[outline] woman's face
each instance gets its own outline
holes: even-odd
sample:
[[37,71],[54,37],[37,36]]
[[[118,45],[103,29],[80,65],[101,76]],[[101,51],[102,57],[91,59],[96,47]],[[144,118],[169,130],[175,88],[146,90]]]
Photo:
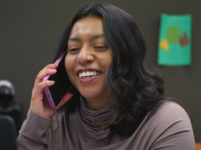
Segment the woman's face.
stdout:
[[90,103],[94,103],[99,104],[110,102],[114,100],[114,97],[107,83],[107,79],[108,71],[112,62],[112,52],[107,43],[104,33],[103,20],[97,17],[87,17],[79,20],[75,23],[71,31],[69,39],[67,45],[68,45],[67,50],[67,54],[65,58],[65,67],[69,78],[72,83],[77,89],[86,100],[90,108]]

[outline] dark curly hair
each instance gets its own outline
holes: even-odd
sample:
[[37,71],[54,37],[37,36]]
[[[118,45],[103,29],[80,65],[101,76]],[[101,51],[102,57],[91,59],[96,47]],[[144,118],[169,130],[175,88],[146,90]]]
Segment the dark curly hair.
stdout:
[[[146,49],[145,41],[140,31],[132,17],[127,13],[119,8],[107,3],[93,3],[82,8],[78,11],[68,25],[65,31],[59,47],[55,57],[55,61],[59,57],[62,52],[67,50],[67,42],[72,28],[76,21],[82,18],[89,16],[94,16],[102,18],[104,23],[104,31],[107,42],[113,53],[113,60],[109,70],[108,76],[107,78],[108,84],[115,96],[118,103],[116,110],[116,113],[111,121],[106,125],[109,125],[111,131],[122,136],[128,137],[132,135],[149,111],[155,106],[164,100],[164,86],[162,78],[150,72],[145,68],[144,64]],[[74,94],[73,98],[63,107],[67,107],[66,112],[68,122],[69,120],[69,115],[79,104],[79,99],[80,93],[75,89],[73,89]]]

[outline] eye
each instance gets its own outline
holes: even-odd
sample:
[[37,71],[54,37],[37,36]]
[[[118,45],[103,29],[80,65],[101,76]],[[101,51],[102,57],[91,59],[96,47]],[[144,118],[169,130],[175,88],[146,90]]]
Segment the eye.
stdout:
[[109,48],[109,46],[95,46],[94,48],[98,50],[105,50]]
[[80,50],[80,48],[72,48],[68,50],[70,51],[68,52],[73,52],[71,53],[76,52]]

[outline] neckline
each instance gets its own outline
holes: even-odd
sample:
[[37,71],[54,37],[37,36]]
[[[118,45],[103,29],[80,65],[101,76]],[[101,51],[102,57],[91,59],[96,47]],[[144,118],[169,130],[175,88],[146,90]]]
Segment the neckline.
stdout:
[[80,115],[83,121],[89,126],[95,129],[96,128],[104,128],[104,126],[100,126],[100,124],[106,123],[110,121],[114,115],[115,114],[116,106],[117,105],[116,100],[110,103],[102,108],[98,110],[93,110],[89,109],[84,98],[81,95],[80,100],[81,104],[80,111]]

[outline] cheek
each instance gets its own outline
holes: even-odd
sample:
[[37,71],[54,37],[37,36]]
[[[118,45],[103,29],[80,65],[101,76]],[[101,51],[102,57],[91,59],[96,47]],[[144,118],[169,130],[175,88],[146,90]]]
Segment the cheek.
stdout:
[[107,68],[107,72],[108,71],[111,65],[113,57],[111,52],[109,53],[108,53],[107,57],[104,57],[105,61],[101,61],[105,64],[103,65]]

